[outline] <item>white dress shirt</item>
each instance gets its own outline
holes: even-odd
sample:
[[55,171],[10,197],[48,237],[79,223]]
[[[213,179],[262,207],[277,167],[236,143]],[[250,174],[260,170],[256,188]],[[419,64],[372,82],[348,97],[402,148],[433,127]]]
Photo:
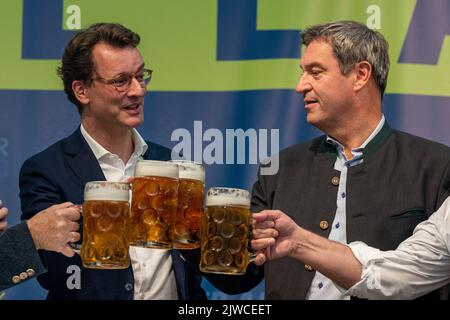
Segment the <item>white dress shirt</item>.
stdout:
[[349,245],[357,259],[361,262],[363,269],[360,281],[344,293],[349,295],[372,299],[414,299],[439,288],[450,282],[450,196],[438,210],[427,220],[417,225],[412,236],[401,243],[396,250],[382,251],[368,246],[361,242],[354,242]]
[[[168,300],[179,299],[178,295],[175,277],[173,267],[172,257],[168,250],[149,249],[130,246],[129,252],[134,276],[134,300],[141,300],[164,299]],[[144,140],[136,130],[133,131],[134,151],[126,165],[116,154],[113,154],[104,148],[89,135],[81,124],[81,132],[97,159],[107,181],[122,181],[134,175],[134,170],[138,161],[141,160],[148,147]]]

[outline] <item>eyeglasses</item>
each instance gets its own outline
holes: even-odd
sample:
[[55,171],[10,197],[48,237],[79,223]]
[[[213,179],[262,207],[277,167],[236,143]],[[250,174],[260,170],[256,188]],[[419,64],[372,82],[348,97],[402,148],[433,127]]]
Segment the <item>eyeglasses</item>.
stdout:
[[111,85],[115,87],[117,91],[122,92],[128,91],[130,87],[133,78],[135,78],[143,88],[148,85],[152,77],[153,70],[149,69],[143,69],[138,72],[127,74],[122,74],[116,77],[111,79],[107,79],[99,77],[89,79],[92,81],[100,81],[106,84]]

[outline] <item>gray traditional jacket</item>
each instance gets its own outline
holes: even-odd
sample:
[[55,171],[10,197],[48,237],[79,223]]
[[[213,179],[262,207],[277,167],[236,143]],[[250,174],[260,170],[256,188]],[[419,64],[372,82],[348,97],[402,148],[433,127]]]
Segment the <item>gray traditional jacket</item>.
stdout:
[[[449,195],[450,181],[450,147],[391,129],[386,122],[382,129],[366,147],[363,152],[363,162],[358,165],[348,168],[346,191],[346,219],[347,241],[362,241],[371,246],[384,250],[394,249],[405,239],[411,235],[415,226],[435,212]],[[326,137],[322,136],[310,141],[281,151],[279,171],[276,175],[260,175],[253,188],[252,211],[256,212],[266,209],[278,209],[286,213],[299,225],[327,238],[336,210],[336,203],[340,172],[333,169],[337,154],[335,148],[326,143]],[[310,286],[315,273],[310,267],[290,258],[282,258],[265,264],[264,272],[260,272],[260,280],[264,275],[267,299],[304,299]]]

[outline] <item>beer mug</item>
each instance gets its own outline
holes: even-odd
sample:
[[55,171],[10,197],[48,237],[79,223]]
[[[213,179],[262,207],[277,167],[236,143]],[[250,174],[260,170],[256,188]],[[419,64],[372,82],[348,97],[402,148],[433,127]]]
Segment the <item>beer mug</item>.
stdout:
[[84,193],[84,202],[82,207],[83,223],[83,239],[80,252],[81,259],[84,267],[96,269],[127,269],[130,263],[129,254],[129,245],[125,235],[127,221],[129,217],[129,200],[130,184],[122,182],[94,181],[86,183]]
[[174,246],[172,245],[173,223],[177,212],[178,192],[178,179],[179,171],[178,167],[175,163],[160,161],[142,160],[137,163],[135,171],[135,177],[132,187],[131,215],[127,229],[127,235],[130,245],[149,248],[170,249]]
[[208,190],[206,198],[206,209],[202,221],[202,231],[201,252],[200,269],[202,272],[238,275],[246,272],[247,265],[254,260],[255,254],[248,251],[249,243],[249,229],[251,216],[250,211],[250,196],[248,191],[240,189],[216,187]]
[[177,214],[174,221],[173,236],[173,247],[177,249],[192,249],[200,247],[201,221],[204,209],[204,190],[205,174],[204,167],[200,164],[195,162],[184,160],[173,160],[172,162],[177,164],[179,168],[179,178],[178,199]]

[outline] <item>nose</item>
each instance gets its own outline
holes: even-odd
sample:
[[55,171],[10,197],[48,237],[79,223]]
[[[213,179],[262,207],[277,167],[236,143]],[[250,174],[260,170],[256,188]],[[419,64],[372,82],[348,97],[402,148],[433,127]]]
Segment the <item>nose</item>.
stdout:
[[134,96],[140,96],[138,97],[145,95],[146,90],[146,86],[144,84],[144,86],[134,77],[132,77],[131,82],[128,89],[127,94],[129,97]]
[[295,89],[297,93],[301,94],[305,94],[307,92],[312,90],[312,86],[310,82],[307,80],[307,76],[304,74],[300,76],[298,83]]

